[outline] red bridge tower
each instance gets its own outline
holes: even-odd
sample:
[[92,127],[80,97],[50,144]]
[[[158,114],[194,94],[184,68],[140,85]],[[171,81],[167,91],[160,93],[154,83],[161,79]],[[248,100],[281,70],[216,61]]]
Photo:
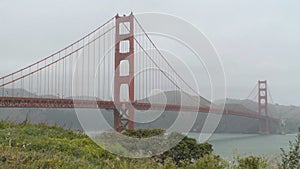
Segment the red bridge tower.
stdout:
[[259,133],[265,134],[269,134],[268,117],[268,104],[267,85],[267,81],[265,80],[263,81],[258,81],[258,107],[259,115],[265,115],[265,118],[259,120]]
[[[131,129],[135,128],[134,127],[134,107],[131,105],[134,101],[134,41],[134,17],[132,13],[128,16],[123,16],[121,17],[117,15],[115,19],[116,19],[115,45],[115,64],[114,87],[114,101],[116,108],[114,111],[114,129],[118,129],[119,127],[123,127]],[[128,74],[121,74],[120,68],[125,61],[129,64],[123,64],[128,67],[125,69],[129,70]],[[122,94],[129,97],[124,100],[121,100]]]

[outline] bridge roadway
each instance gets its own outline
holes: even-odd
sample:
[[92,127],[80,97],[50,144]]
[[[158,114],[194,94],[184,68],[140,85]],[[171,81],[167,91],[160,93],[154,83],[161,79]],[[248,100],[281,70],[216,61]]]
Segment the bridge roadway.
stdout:
[[[116,109],[117,107],[113,101],[105,101],[85,100],[69,99],[47,98],[33,98],[11,97],[0,97],[0,108],[74,108],[105,109]],[[208,107],[195,107],[182,105],[166,104],[161,104],[139,103],[135,102],[131,104],[138,110],[155,110],[178,111],[196,112],[209,113],[213,113],[220,114],[221,110],[212,110]],[[257,113],[237,111],[235,110],[224,109],[223,112],[224,115],[231,115],[242,116],[250,118],[259,119],[266,119],[266,117]],[[276,118],[271,117],[267,117],[271,120],[276,121],[281,120]]]

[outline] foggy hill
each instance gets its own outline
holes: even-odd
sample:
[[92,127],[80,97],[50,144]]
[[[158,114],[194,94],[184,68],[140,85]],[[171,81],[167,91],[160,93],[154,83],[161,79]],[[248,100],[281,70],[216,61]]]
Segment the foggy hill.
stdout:
[[[269,103],[268,106],[268,112],[269,116],[287,120],[286,121],[286,128],[287,132],[297,132],[297,129],[300,125],[300,106],[288,105],[281,105],[276,103],[276,104]],[[254,101],[250,100],[246,100],[232,99],[228,98],[227,100],[226,98],[226,106],[227,108],[238,109],[247,109],[256,112],[258,111],[258,103]],[[222,101],[216,101],[216,104],[221,103],[225,100],[220,100]]]
[[[28,117],[32,123],[38,123],[45,122],[51,124],[58,124],[67,128],[76,129],[82,129],[74,109],[0,109],[0,119],[6,119],[12,121],[22,121]],[[163,103],[173,104],[196,105],[195,100],[199,101],[201,107],[207,107],[211,104],[206,98],[193,96],[183,92],[180,93],[175,91],[169,91],[151,96],[147,98],[139,100],[138,102]],[[234,132],[239,133],[254,133],[258,131],[258,120],[244,117],[229,115],[224,115],[221,120],[216,132],[223,132],[230,133]],[[165,111],[156,119],[148,123],[136,123],[135,126],[139,128],[161,128],[166,129],[170,127],[178,117],[178,112],[173,112]],[[286,117],[297,117],[298,121],[294,119],[288,121],[290,132],[293,128],[297,129],[299,119],[299,107],[275,105],[270,105],[270,114],[279,117],[278,115],[282,116],[286,114]],[[225,108],[233,110],[251,112],[255,113],[257,110],[257,103],[249,100],[245,100],[227,99]],[[201,131],[202,128],[207,117],[207,113],[199,113],[196,120],[192,131]],[[113,111],[107,110],[103,110],[103,115],[111,126],[113,126]],[[33,96],[33,94],[21,89],[15,89],[14,93],[22,92],[29,96]],[[12,94],[12,90],[6,89],[5,91],[7,95]],[[287,113],[277,113],[279,109],[282,112],[289,112]],[[273,132],[277,132],[276,128],[273,127]],[[183,126],[187,122],[182,122]],[[142,113],[137,111],[136,113]]]
[[[288,119],[293,118],[299,118],[300,120],[300,106],[288,105],[282,105],[269,103],[268,106],[268,114],[274,117],[284,118]],[[258,103],[254,101],[250,100],[228,99],[230,98],[226,99],[226,105],[229,107],[234,107],[234,105],[241,106],[242,106],[247,109],[256,112],[258,112]],[[223,100],[221,101],[216,101],[215,103],[217,104],[221,102],[223,102]]]
[[160,93],[150,96],[147,98],[139,100],[136,102],[148,103],[167,104],[173,104],[191,106],[195,105],[202,107],[209,107],[211,104],[212,103],[203,97],[193,96],[185,92],[173,91],[166,91],[161,93]]

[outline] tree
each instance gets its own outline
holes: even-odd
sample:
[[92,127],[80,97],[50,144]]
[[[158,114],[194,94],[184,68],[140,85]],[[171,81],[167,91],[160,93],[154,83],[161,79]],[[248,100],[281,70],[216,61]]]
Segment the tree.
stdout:
[[188,136],[182,136],[181,134],[177,133],[173,133],[169,135],[171,139],[174,138],[183,137],[183,139],[174,147],[167,151],[162,154],[162,160],[164,160],[168,158],[172,158],[176,164],[176,165],[181,166],[185,166],[197,160],[205,155],[210,154],[212,153],[213,149],[212,150],[212,145],[208,143],[197,144],[196,139],[187,137]]
[[298,129],[298,133],[294,142],[289,141],[289,150],[287,153],[282,147],[281,149],[282,153],[281,154],[282,159],[281,162],[280,167],[286,169],[291,169],[300,168],[300,160],[299,162],[300,156],[299,148],[300,142],[300,126]]

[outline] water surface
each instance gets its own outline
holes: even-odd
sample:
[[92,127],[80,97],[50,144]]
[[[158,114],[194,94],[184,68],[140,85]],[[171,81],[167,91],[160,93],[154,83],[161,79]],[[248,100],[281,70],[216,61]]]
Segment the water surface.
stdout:
[[[266,156],[273,159],[273,158],[280,157],[280,152],[281,154],[280,148],[288,149],[289,145],[289,140],[294,141],[296,137],[296,134],[276,135],[270,135],[248,134],[213,134],[211,138],[207,141],[213,145],[214,152],[224,158],[231,159],[234,155],[238,154],[243,156],[250,155],[259,155]],[[188,136],[198,139],[200,133],[189,133]]]

